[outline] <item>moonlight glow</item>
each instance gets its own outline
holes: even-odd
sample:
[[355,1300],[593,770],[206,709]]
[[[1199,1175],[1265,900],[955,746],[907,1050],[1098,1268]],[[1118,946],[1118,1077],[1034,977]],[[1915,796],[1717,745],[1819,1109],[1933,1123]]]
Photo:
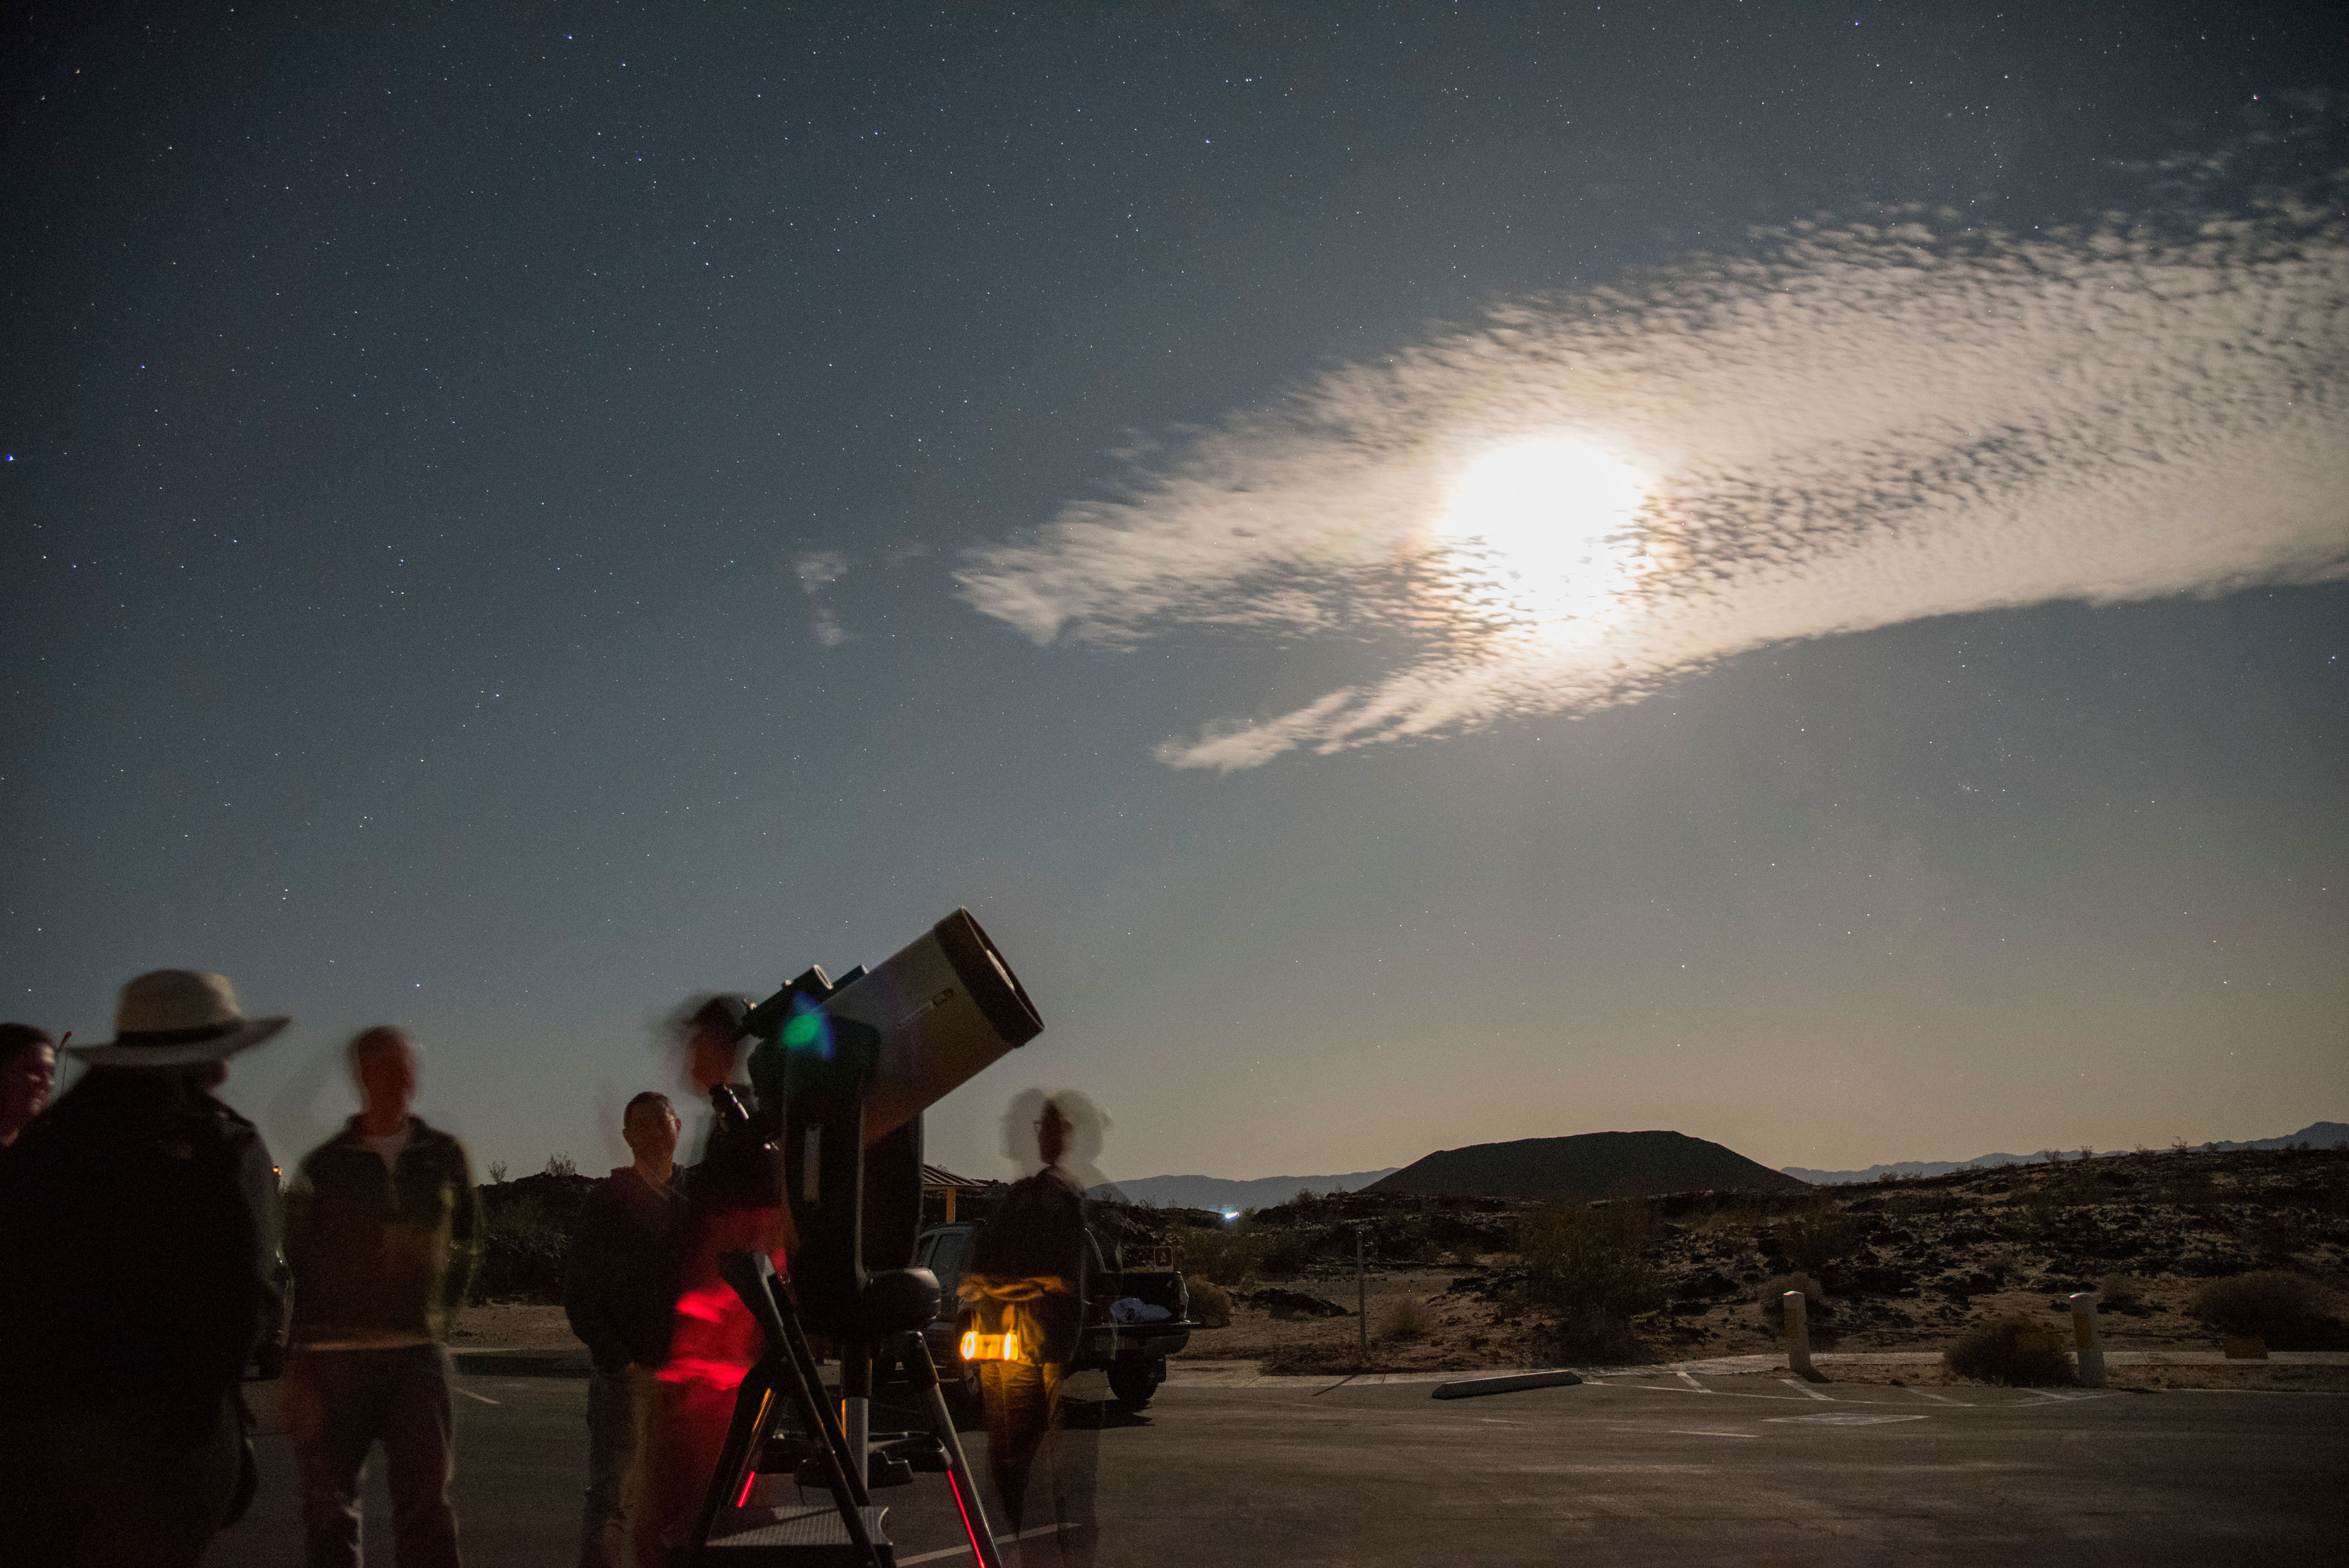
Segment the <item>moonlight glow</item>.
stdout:
[[1476,564],[1459,585],[1472,596],[1494,602],[1553,635],[1603,604],[1625,582],[1634,553],[1630,535],[1647,489],[1636,470],[1593,446],[1568,439],[1547,439],[1500,447],[1477,459],[1463,472],[1439,529],[1445,545]]

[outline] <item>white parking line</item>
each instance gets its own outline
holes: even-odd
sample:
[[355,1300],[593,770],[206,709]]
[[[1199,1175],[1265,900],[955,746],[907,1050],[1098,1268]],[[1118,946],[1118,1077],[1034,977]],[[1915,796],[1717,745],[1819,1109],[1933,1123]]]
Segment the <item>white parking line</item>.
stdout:
[[1740,1438],[1758,1438],[1761,1434],[1736,1432],[1689,1429],[1667,1429],[1674,1435],[1687,1435]]
[[[900,1568],[909,1568],[915,1564],[944,1560],[969,1553],[971,1549],[967,1542],[961,1545],[894,1559]],[[999,1532],[996,1537],[998,1542],[1007,1542],[1054,1534],[1060,1527],[1050,1525],[1032,1528],[1017,1533]]]
[[1712,1392],[1694,1377],[1685,1371],[1682,1371],[1675,1374],[1689,1388],[1702,1392]]
[[1928,1400],[1949,1405],[1964,1407],[1968,1403],[1919,1388],[1911,1387],[1909,1391],[1918,1397]]
[[452,1384],[454,1391],[465,1397],[491,1406],[500,1406],[502,1402],[485,1396],[481,1395],[471,1390]]
[[1833,1402],[1832,1397],[1820,1392],[1795,1377],[1780,1378],[1780,1382],[1812,1399],[1826,1402]]

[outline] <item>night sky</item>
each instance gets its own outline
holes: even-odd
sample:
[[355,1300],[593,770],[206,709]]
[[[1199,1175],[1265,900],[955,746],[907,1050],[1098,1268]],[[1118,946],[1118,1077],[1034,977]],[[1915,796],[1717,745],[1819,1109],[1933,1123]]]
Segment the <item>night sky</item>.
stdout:
[[425,1047],[425,1115],[513,1171],[616,1161],[618,1104],[674,1079],[653,1027],[686,994],[877,961],[959,903],[987,924],[1040,1003],[1047,1033],[932,1113],[932,1158],[997,1175],[1001,1108],[1028,1085],[1081,1088],[1107,1112],[1109,1175],[1350,1172],[1487,1139],[1665,1127],[1801,1166],[2276,1135],[2349,1110],[2349,245],[2344,232],[2349,39],[2336,6],[1168,4],[1045,6],[391,6],[352,16],[47,5],[8,24],[0,489],[0,976],[8,1016],[104,1039],[118,986],[152,966],[214,968],[294,1030],[237,1063],[228,1091],[288,1164],[353,1107],[340,1050],[361,1025],[404,1023]]

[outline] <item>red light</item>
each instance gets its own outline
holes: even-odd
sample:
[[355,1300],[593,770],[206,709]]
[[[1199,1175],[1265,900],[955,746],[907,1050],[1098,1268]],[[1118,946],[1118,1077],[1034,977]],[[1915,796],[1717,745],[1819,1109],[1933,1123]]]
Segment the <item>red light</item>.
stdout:
[[757,1473],[754,1467],[747,1473],[740,1494],[734,1506],[738,1509],[746,1508],[757,1479]]
[[965,1504],[953,1470],[949,1469],[947,1472],[949,1488],[969,1541],[975,1561],[983,1563],[985,1560],[980,1553],[978,1532],[972,1524],[968,1511]]

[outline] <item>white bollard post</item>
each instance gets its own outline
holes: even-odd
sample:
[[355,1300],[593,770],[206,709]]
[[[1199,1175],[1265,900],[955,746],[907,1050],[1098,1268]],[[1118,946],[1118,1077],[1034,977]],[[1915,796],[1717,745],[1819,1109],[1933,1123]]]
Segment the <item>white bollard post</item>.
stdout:
[[2098,1298],[2094,1291],[2075,1293],[2068,1298],[2073,1316],[2077,1362],[2077,1381],[2084,1387],[2100,1388],[2106,1386],[2106,1370],[2097,1311]]
[[1796,1374],[1810,1375],[1813,1371],[1806,1321],[1806,1298],[1802,1291],[1788,1291],[1782,1297],[1785,1317],[1785,1335],[1787,1350],[1789,1369]]

